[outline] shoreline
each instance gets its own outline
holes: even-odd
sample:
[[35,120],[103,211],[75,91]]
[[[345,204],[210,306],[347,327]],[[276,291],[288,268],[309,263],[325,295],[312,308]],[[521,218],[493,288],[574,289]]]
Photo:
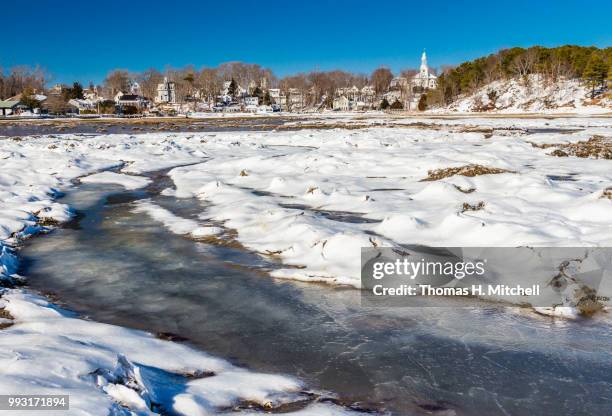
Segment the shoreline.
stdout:
[[533,113],[469,112],[462,113],[456,112],[408,112],[402,113],[370,112],[362,112],[292,113],[264,114],[234,113],[210,113],[210,116],[204,117],[175,116],[107,117],[98,116],[84,117],[0,117],[0,124],[23,123],[38,123],[42,124],[63,123],[90,123],[103,122],[121,124],[175,123],[179,122],[188,123],[207,121],[217,121],[226,120],[239,121],[261,119],[311,119],[315,118],[334,119],[357,119],[355,120],[378,118],[395,120],[404,118],[413,119],[511,119],[515,118],[522,119],[594,118],[612,118],[612,110],[607,112],[593,113],[560,112],[556,113]]

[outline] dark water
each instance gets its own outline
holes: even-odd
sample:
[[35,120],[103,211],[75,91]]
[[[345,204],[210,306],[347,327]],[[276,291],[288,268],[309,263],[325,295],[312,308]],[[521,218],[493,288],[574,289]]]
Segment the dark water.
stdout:
[[87,135],[112,134],[132,134],[158,132],[195,132],[228,131],[271,130],[289,122],[304,121],[297,117],[290,117],[272,116],[270,117],[236,118],[186,119],[171,119],[163,120],[131,119],[116,121],[100,119],[81,120],[77,119],[65,120],[41,120],[31,121],[23,120],[0,123],[0,135],[9,137],[57,134],[80,134]]
[[116,186],[82,185],[62,200],[79,210],[79,218],[67,226],[29,241],[23,251],[23,271],[33,288],[54,294],[70,308],[95,320],[184,337],[194,346],[255,370],[296,375],[312,387],[332,391],[348,402],[401,415],[611,415],[612,403],[612,331],[608,321],[566,322],[516,314],[499,308],[477,309],[453,308],[361,308],[358,290],[271,279],[266,272],[277,265],[243,249],[213,245],[174,235],[142,214],[134,214],[132,201],[145,197],[183,217],[195,218],[207,208],[195,199],[179,200],[157,194],[170,182],[158,174],[155,185],[142,192],[127,192]]

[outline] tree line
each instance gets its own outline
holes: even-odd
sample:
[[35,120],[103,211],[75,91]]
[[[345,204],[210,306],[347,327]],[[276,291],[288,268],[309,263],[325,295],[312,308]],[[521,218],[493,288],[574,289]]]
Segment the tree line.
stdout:
[[[215,67],[203,67],[199,69],[192,65],[181,68],[168,67],[161,71],[153,67],[141,72],[131,72],[127,70],[117,69],[110,71],[100,85],[95,86],[102,96],[112,99],[119,91],[127,93],[136,82],[139,86],[141,94],[148,98],[155,98],[158,85],[165,78],[175,83],[177,99],[182,102],[194,97],[212,102],[221,90],[225,81],[234,80],[236,84],[252,93],[257,88],[263,94],[270,88],[279,88],[282,94],[286,94],[291,90],[298,91],[305,96],[305,105],[314,105],[323,100],[330,99],[338,88],[373,85],[378,93],[385,92],[394,76],[389,68],[381,66],[369,74],[357,73],[341,70],[322,71],[314,70],[278,78],[272,70],[259,65],[240,62],[228,62]],[[5,99],[19,94],[25,91],[35,91],[42,94],[52,79],[50,74],[38,67],[18,66],[5,71],[0,67],[0,99]],[[83,85],[76,82],[72,85],[63,85],[63,95],[66,100],[70,98],[82,98]],[[403,73],[416,73],[414,69],[405,69]],[[89,88],[94,88],[93,83],[89,82]]]
[[[251,94],[260,95],[264,102],[269,88],[279,88],[282,95],[288,96],[293,92],[297,92],[305,107],[330,107],[338,88],[372,85],[378,97],[388,91],[394,75],[388,67],[381,66],[369,74],[338,70],[305,72],[278,78],[272,70],[259,65],[240,62],[228,62],[215,67],[203,67],[199,69],[192,65],[181,68],[166,67],[163,71],[153,68],[140,72],[132,72],[120,69],[110,71],[102,83],[96,87],[103,98],[112,99],[119,91],[129,92],[134,83],[138,83],[142,95],[150,99],[156,96],[158,84],[166,77],[175,83],[177,101],[184,102],[195,99],[213,102],[223,87],[223,82],[232,80]],[[448,105],[462,94],[468,94],[493,81],[517,77],[528,80],[531,74],[539,74],[545,81],[555,82],[560,79],[582,78],[594,91],[612,76],[612,47],[602,48],[566,45],[554,48],[535,47],[503,49],[493,54],[465,62],[457,66],[442,66],[438,79],[438,87],[427,94],[426,105]],[[5,99],[21,93],[44,92],[52,76],[39,67],[18,66],[6,70],[0,69],[0,99]],[[75,82],[72,86],[64,86],[62,96],[53,98],[60,106],[71,98],[82,98],[83,86]],[[418,72],[414,69],[406,68],[398,74],[408,80]],[[95,87],[90,82],[89,88]]]
[[438,78],[438,86],[436,90],[429,93],[429,103],[448,105],[461,95],[472,93],[477,89],[494,81],[513,78],[520,78],[528,82],[530,74],[538,74],[545,82],[556,82],[561,79],[583,79],[593,91],[599,86],[604,86],[605,82],[612,76],[612,47],[601,48],[566,45],[560,47],[548,48],[537,46],[526,48],[517,48],[503,49],[493,54],[465,62],[455,67],[447,67],[443,68]]
[[388,67],[379,67],[369,75],[340,70],[322,71],[316,70],[278,78],[271,69],[262,67],[258,65],[239,62],[228,62],[215,67],[204,67],[198,70],[193,65],[178,69],[168,68],[162,72],[154,68],[138,73],[131,73],[126,70],[113,70],[107,75],[102,86],[102,93],[106,96],[112,97],[119,91],[127,91],[132,82],[137,82],[144,97],[155,98],[158,84],[165,78],[175,83],[177,100],[183,102],[195,97],[202,100],[213,101],[222,89],[224,81],[230,81],[247,90],[248,94],[265,96],[265,92],[271,88],[278,88],[282,94],[288,96],[292,90],[297,92],[304,99],[303,106],[313,106],[321,104],[331,104],[335,91],[339,88],[356,86],[360,88],[373,83],[377,92],[381,93],[387,90],[394,75]]

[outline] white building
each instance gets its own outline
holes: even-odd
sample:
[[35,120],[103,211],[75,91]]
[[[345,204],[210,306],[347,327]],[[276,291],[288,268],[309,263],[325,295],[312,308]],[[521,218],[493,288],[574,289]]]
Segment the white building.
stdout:
[[93,102],[103,101],[105,99],[99,95],[97,87],[92,87],[94,88],[89,88],[83,91],[83,93],[84,99]]
[[281,97],[280,89],[276,88],[270,88],[268,91],[270,95],[270,97],[274,103],[280,103],[280,95]]
[[70,99],[68,102],[69,105],[77,109],[79,112],[89,110],[95,110],[97,107],[97,101],[93,101],[88,99]]
[[165,103],[174,104],[177,102],[176,95],[176,85],[174,82],[170,81],[165,77],[162,83],[158,84],[157,89],[157,94],[155,100],[156,103]]
[[425,88],[436,88],[437,84],[437,78],[435,74],[430,73],[427,63],[427,59],[425,51],[424,51],[421,58],[421,63],[419,73],[414,76],[412,80],[413,86]]
[[333,99],[333,109],[339,111],[349,111],[350,109],[350,101],[346,96],[342,95]]
[[130,84],[129,88],[130,94],[135,95],[142,95],[142,91],[139,83],[134,81],[133,80]]
[[116,104],[121,107],[133,106],[139,109],[145,109],[149,107],[149,101],[143,97],[139,95],[133,94],[125,94],[122,92],[118,92],[114,98]]
[[248,106],[258,106],[259,104],[259,98],[256,96],[248,96],[244,98],[245,105]]

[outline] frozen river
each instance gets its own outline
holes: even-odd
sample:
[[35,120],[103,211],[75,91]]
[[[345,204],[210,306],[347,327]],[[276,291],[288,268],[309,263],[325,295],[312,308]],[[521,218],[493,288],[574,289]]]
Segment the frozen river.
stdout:
[[79,211],[75,220],[49,234],[30,239],[20,253],[23,259],[22,270],[31,288],[51,295],[65,306],[95,320],[145,330],[189,344],[254,370],[298,376],[313,388],[334,392],[346,403],[364,409],[387,410],[395,414],[482,415],[583,415],[608,414],[612,406],[612,355],[612,326],[600,319],[578,322],[547,319],[494,306],[473,309],[459,308],[361,308],[359,290],[326,285],[274,279],[268,272],[280,266],[236,244],[218,245],[173,234],[146,215],[134,213],[134,201],[145,198],[183,218],[195,219],[209,208],[202,200],[159,195],[172,182],[163,173],[152,175],[154,182],[143,191],[127,191],[117,185],[81,184],[60,200]]

